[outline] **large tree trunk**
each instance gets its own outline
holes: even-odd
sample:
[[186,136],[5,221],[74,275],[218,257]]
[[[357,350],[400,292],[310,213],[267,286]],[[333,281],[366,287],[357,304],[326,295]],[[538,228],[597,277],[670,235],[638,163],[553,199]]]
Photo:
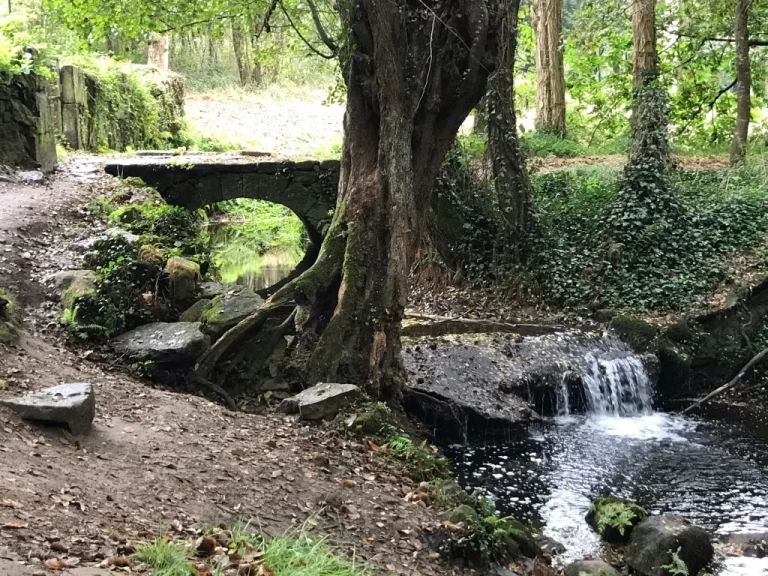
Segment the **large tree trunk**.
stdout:
[[296,322],[300,337],[294,356],[307,383],[334,381],[361,384],[375,397],[396,397],[404,376],[400,360],[400,326],[406,302],[408,272],[419,240],[432,189],[442,161],[464,120],[483,94],[495,61],[498,0],[454,0],[450,2],[395,0],[346,0],[339,4],[343,25],[352,32],[351,52],[343,67],[348,88],[343,155],[337,207],[317,261],[309,270],[275,294],[262,309],[225,334],[198,362],[198,374],[205,379],[232,345],[241,343],[287,302],[294,301],[298,307]]
[[520,264],[523,254],[523,245],[530,217],[530,183],[521,152],[517,130],[514,91],[514,74],[520,0],[506,0],[500,15],[499,32],[499,49],[496,69],[489,82],[489,89],[486,95],[488,124],[488,143],[499,206],[501,213],[504,233],[502,243],[504,247],[503,260],[509,264]]
[[736,45],[737,97],[737,105],[736,122],[730,152],[730,162],[732,166],[743,163],[745,159],[751,112],[751,70],[748,21],[752,0],[737,0],[734,22],[734,34]]
[[666,107],[661,90],[657,83],[658,69],[656,39],[655,0],[636,0],[633,6],[632,14],[634,54],[633,61],[633,85],[632,140],[630,152],[630,164],[634,160],[638,160],[640,164],[645,164],[651,156],[664,165],[668,162],[668,142],[666,124]]
[[534,0],[532,7],[532,20],[535,36],[536,84],[536,125],[537,129],[563,136],[566,130],[565,89],[562,37],[563,27],[563,0]]

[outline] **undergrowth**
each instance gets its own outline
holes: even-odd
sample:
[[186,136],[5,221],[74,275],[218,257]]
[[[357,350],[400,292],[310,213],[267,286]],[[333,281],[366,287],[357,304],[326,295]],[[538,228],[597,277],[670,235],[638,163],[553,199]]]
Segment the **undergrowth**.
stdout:
[[144,563],[152,570],[152,576],[196,576],[199,572],[190,564],[188,557],[191,552],[190,547],[183,543],[171,541],[164,537],[152,542],[143,544],[138,547],[132,558],[135,562]]

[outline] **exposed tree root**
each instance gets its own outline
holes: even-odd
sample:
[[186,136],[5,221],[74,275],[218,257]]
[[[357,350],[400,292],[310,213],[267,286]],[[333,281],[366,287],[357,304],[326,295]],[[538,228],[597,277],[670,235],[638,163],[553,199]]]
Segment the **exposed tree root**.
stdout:
[[752,368],[763,360],[768,354],[768,348],[766,348],[752,358],[739,372],[731,381],[715,390],[703,398],[682,411],[683,414],[688,413],[710,399],[732,388],[741,381],[741,380]]
[[189,382],[191,383],[200,385],[212,391],[222,398],[229,409],[233,411],[238,411],[238,407],[233,398],[222,388],[217,384],[210,381],[200,376],[200,375],[193,371],[187,377]]
[[207,351],[199,358],[193,373],[198,378],[208,380],[214,368],[223,355],[235,344],[239,342],[257,329],[262,327],[267,320],[282,313],[293,310],[293,306],[279,300],[269,302],[263,307],[247,317],[228,331]]

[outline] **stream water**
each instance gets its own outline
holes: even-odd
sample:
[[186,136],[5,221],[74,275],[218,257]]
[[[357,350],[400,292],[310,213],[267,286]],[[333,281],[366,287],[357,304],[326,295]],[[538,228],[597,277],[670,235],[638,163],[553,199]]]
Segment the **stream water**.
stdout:
[[[449,447],[448,456],[454,461],[459,480],[468,490],[478,489],[493,501],[501,512],[541,526],[544,534],[562,543],[567,551],[561,559],[565,562],[598,554],[601,544],[584,519],[591,500],[598,495],[609,494],[638,500],[653,513],[678,513],[719,535],[765,534],[768,530],[768,444],[750,435],[743,428],[652,411],[652,389],[640,359],[630,356],[608,359],[587,354],[580,360],[587,414],[571,415],[568,388],[564,383],[558,395],[558,417],[531,427],[523,437],[496,444]],[[718,574],[732,576],[768,575],[768,559],[728,558],[718,569]]]

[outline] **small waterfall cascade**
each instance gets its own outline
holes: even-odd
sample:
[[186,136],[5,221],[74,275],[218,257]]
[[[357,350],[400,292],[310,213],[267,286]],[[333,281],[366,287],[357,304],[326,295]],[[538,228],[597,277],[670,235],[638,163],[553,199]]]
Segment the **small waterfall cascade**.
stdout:
[[565,372],[559,385],[554,387],[556,414],[560,416],[568,416],[575,412],[604,416],[613,416],[628,417],[652,414],[653,394],[652,385],[642,361],[632,354],[608,355],[597,351],[587,352],[578,362],[579,367],[577,371],[570,370]]
[[641,360],[635,356],[630,355],[607,359],[588,354],[585,359],[586,369],[582,376],[583,385],[588,413],[600,415],[621,416],[638,416],[652,413],[652,389],[648,376]]

